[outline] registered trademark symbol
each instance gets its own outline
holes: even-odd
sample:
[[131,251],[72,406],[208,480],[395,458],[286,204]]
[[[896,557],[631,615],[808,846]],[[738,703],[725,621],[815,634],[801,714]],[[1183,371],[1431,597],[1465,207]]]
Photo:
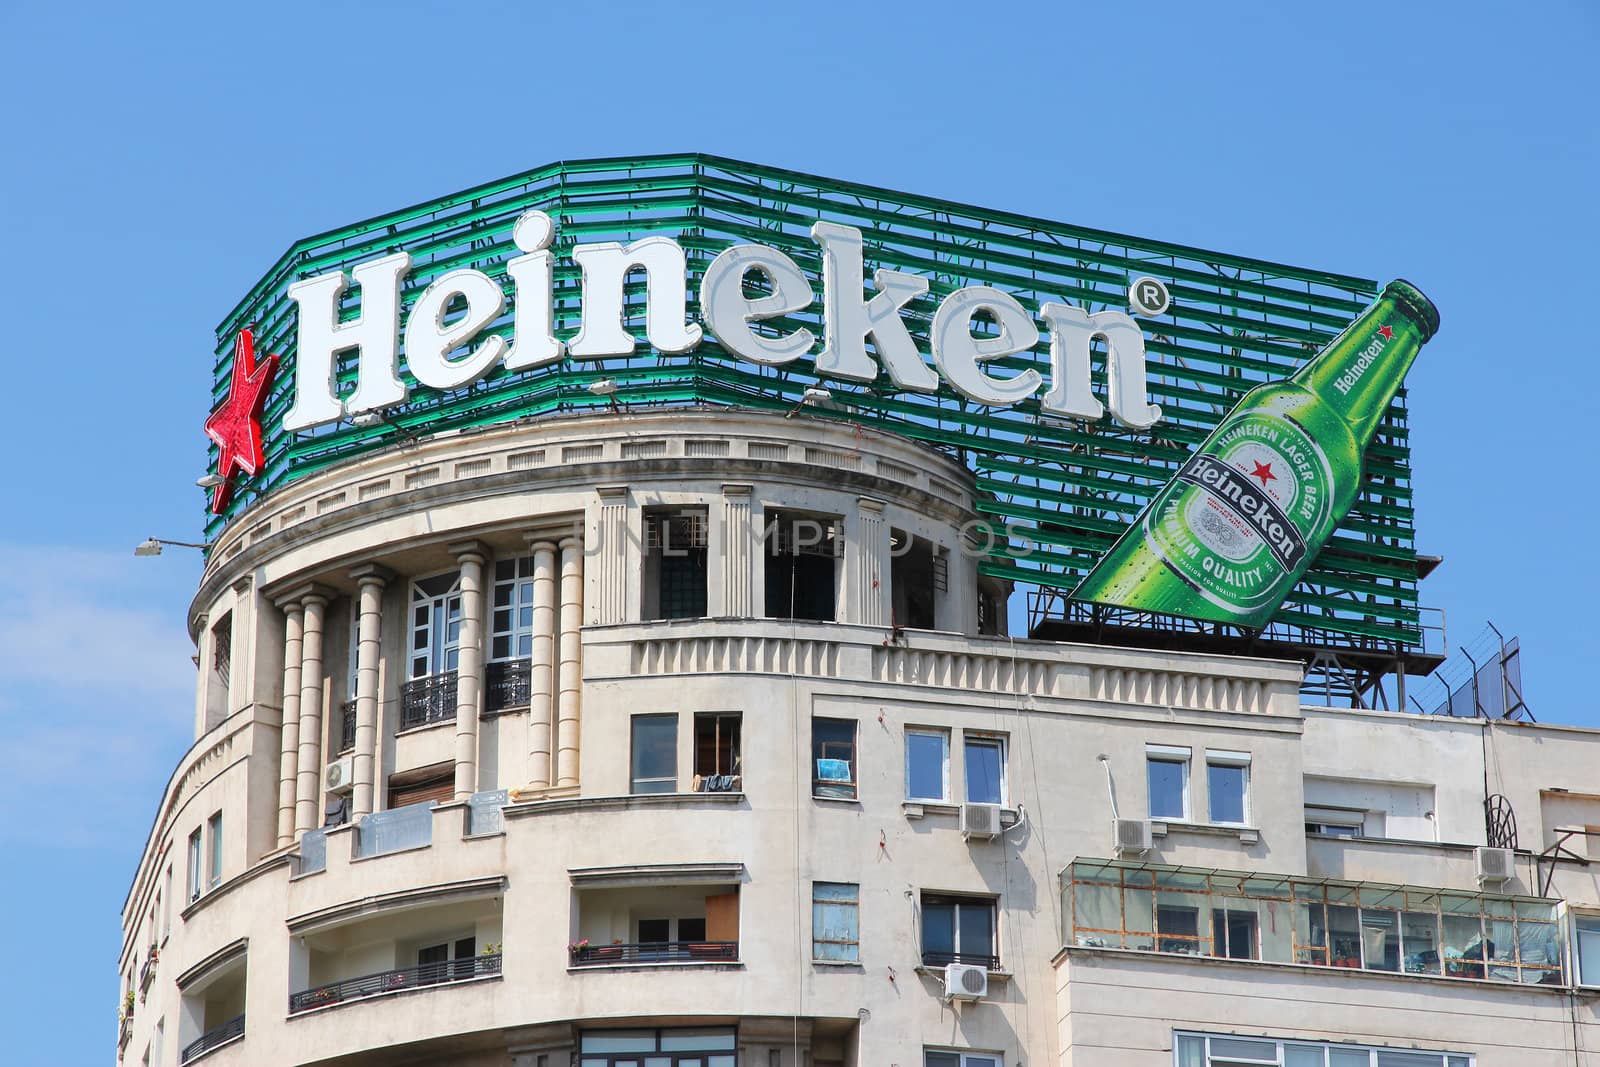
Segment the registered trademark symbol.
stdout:
[[1171,305],[1170,295],[1164,283],[1154,277],[1142,276],[1133,280],[1128,289],[1129,302],[1134,312],[1140,316],[1153,317],[1164,314]]

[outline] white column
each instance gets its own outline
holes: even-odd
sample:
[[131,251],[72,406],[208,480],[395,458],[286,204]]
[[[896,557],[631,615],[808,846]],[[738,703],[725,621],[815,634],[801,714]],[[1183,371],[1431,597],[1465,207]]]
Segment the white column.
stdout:
[[462,615],[458,646],[455,729],[455,800],[465,801],[478,789],[478,730],[484,662],[483,626],[484,602],[483,592],[485,568],[491,552],[481,543],[473,541],[453,544],[448,548],[459,560]]
[[752,554],[753,538],[751,524],[752,485],[746,484],[725,484],[722,488],[721,542],[719,547],[721,596],[712,613],[720,617],[747,618],[754,616],[754,603],[752,593]]
[[299,749],[294,829],[297,835],[321,824],[321,814],[318,810],[321,796],[323,702],[324,698],[323,653],[323,622],[330,593],[319,588],[306,593],[300,598],[303,609],[303,617]]
[[591,622],[603,625],[623,622],[629,618],[628,491],[626,487],[603,487],[596,490],[600,499],[598,512],[597,543],[592,546],[596,586]]
[[381,760],[381,731],[379,727],[379,671],[381,652],[382,593],[392,573],[374,563],[350,572],[358,582],[359,590],[354,606],[357,614],[356,640],[356,721],[352,765],[351,821],[375,811],[375,785]]
[[557,770],[556,785],[565,786],[578,784],[578,769],[580,721],[582,588],[583,548],[580,539],[569,537],[560,541],[559,689],[557,710],[558,720],[556,735]]
[[285,619],[282,709],[279,774],[278,811],[276,838],[278,847],[285,847],[293,842],[298,760],[300,694],[301,684],[303,608],[298,602],[280,603]]
[[864,497],[858,499],[858,513],[854,538],[847,539],[846,562],[850,604],[841,615],[841,620],[872,626],[889,626],[892,612],[890,594],[890,557],[883,502]]
[[533,560],[533,603],[530,677],[529,742],[529,783],[536,787],[553,784],[552,739],[557,725],[553,717],[555,712],[556,576],[556,543],[530,538]]

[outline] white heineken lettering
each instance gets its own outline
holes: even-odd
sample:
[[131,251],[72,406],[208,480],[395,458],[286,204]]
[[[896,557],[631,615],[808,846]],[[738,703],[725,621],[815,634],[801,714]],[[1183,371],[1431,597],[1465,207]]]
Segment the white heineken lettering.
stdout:
[[1386,339],[1378,334],[1362,352],[1352,367],[1332,383],[1343,396],[1363,377],[1366,371],[1386,346]]
[[[509,292],[482,270],[456,269],[432,280],[401,322],[400,293],[412,260],[405,252],[297,281],[287,289],[299,312],[293,403],[282,421],[285,430],[301,430],[402,403],[409,393],[400,373],[402,331],[407,371],[424,388],[452,391],[474,383],[495,370],[529,371],[570,358],[591,359],[631,355],[642,341],[666,354],[693,351],[707,329],[726,352],[754,363],[778,367],[807,356],[818,339],[807,327],[783,332],[763,323],[812,311],[818,298],[812,283],[788,254],[766,245],[742,244],[723,250],[706,269],[698,296],[704,328],[687,317],[686,254],[668,237],[575,246],[570,260],[581,269],[581,328],[566,346],[553,329],[554,221],[542,211],[527,211],[513,225],[517,254],[505,264]],[[929,338],[930,367],[913,338],[905,316],[907,306],[928,293],[928,278],[880,267],[865,287],[862,231],[839,223],[816,222],[810,232],[822,255],[822,345],[814,362],[818,374],[870,383],[884,372],[898,388],[930,394],[944,381],[968,399],[995,407],[1015,404],[1038,394],[1041,413],[1093,421],[1109,415],[1128,428],[1145,429],[1161,419],[1161,409],[1147,402],[1145,339],[1136,321],[1118,310],[1093,312],[1050,301],[1038,308],[1049,335],[1049,377],[1030,367],[1003,377],[986,370],[984,363],[1033,351],[1041,337],[1036,321],[1013,295],[989,286],[966,286],[946,295],[934,312]],[[645,272],[645,337],[635,337],[625,324],[624,280],[636,269]],[[1106,346],[1105,400],[1094,395],[1090,347],[1097,338]],[[356,388],[341,399],[336,384],[337,357],[355,351]],[[341,300],[352,283],[360,289],[360,314],[341,323]],[[988,337],[973,334],[980,315],[997,328]],[[509,296],[510,328],[483,335],[503,318]],[[754,278],[766,293],[747,296],[746,281]]]

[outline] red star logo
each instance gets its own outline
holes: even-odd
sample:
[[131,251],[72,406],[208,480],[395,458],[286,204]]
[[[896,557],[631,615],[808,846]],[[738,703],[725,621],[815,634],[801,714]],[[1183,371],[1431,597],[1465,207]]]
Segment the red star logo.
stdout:
[[1392,326],[1385,324],[1377,332],[1387,340],[1392,339],[1393,333]]
[[277,366],[278,356],[268,354],[258,363],[255,356],[252,330],[243,329],[236,339],[228,397],[205,421],[205,432],[218,447],[217,473],[227,480],[213,489],[212,512],[221,514],[232,495],[234,474],[240,469],[254,476],[265,463],[260,419]]
[[1277,480],[1276,476],[1272,472],[1270,463],[1264,464],[1257,462],[1253,464],[1255,468],[1249,475],[1258,478],[1264,489],[1270,480]]

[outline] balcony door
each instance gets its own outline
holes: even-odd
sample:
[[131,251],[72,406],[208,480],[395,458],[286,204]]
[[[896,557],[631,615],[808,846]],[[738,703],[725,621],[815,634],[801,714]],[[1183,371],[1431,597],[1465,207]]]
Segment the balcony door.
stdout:
[[462,608],[459,572],[451,572],[416,582],[412,585],[409,678],[416,679],[454,672],[458,666]]

